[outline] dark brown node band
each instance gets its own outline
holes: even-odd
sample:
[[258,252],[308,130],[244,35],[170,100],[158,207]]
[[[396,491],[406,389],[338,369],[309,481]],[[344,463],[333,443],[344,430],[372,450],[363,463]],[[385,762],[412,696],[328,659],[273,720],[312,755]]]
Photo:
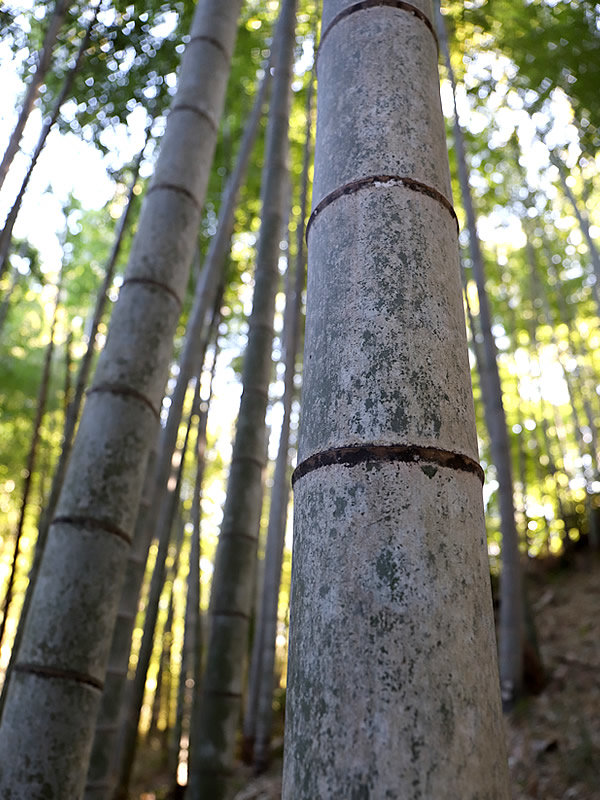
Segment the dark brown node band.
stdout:
[[[205,690],[206,694],[227,697],[234,699],[238,699],[242,697],[242,694],[238,692],[233,692],[225,690],[215,689],[211,689],[209,688]],[[220,772],[223,770],[216,769],[212,769],[207,771],[216,772]]]
[[240,618],[244,620],[250,620],[250,615],[244,612],[235,610],[217,610],[210,611],[210,615],[213,616],[229,617]]
[[209,113],[198,107],[191,104],[179,103],[178,104],[170,108],[169,115],[178,111],[188,111],[195,114],[209,123],[212,129],[216,132],[218,127],[214,119]]
[[156,418],[160,420],[160,412],[155,408],[150,400],[142,393],[126,385],[117,383],[104,383],[93,386],[87,390],[87,394],[99,393],[103,392],[128,397],[133,397],[148,407]]
[[[115,669],[107,668],[106,675],[114,676],[121,678],[127,677],[128,673],[128,669]],[[104,729],[118,729],[119,725],[115,723],[110,724],[112,725],[104,725]],[[136,616],[135,614],[131,616]]]
[[484,471],[478,462],[466,455],[430,447],[422,447],[414,445],[385,445],[365,444],[356,446],[334,448],[316,453],[305,460],[297,466],[292,475],[292,484],[308,473],[320,468],[332,465],[341,465],[349,467],[368,462],[381,462],[424,463],[475,474],[483,485],[484,479]]
[[256,536],[240,532],[229,532],[221,531],[219,534],[219,539],[243,539],[249,541],[254,544],[256,544],[258,540]]
[[103,689],[103,682],[90,675],[76,671],[59,668],[27,663],[17,663],[14,668],[16,672],[22,672],[46,678],[54,678],[71,681],[84,684],[92,687],[100,691]]
[[274,327],[273,323],[257,320],[249,320],[249,329],[259,328],[265,330],[273,336],[274,331]]
[[200,212],[202,210],[202,206],[192,192],[185,187],[167,182],[159,182],[151,185],[147,191],[146,195],[158,190],[167,190],[182,194],[190,200]]
[[315,219],[324,209],[341,196],[354,194],[362,189],[379,183],[402,186],[414,191],[427,195],[442,205],[451,215],[455,222],[458,234],[459,230],[459,222],[453,207],[449,200],[438,190],[414,179],[405,176],[385,175],[376,175],[362,178],[345,184],[326,195],[316,206],[310,216],[306,226],[306,238],[308,242],[308,234],[311,226]]
[[[207,763],[203,763],[200,769],[198,770],[200,774],[211,774],[229,776],[233,774],[231,769],[227,769],[226,767],[222,767]],[[207,689],[206,692],[208,694],[223,694],[222,692],[215,690],[211,690]]]
[[385,6],[405,11],[413,15],[424,23],[431,33],[439,51],[439,46],[436,32],[430,19],[418,8],[412,4],[403,0],[362,0],[344,9],[333,18],[321,36],[318,50],[320,51],[324,41],[332,29],[343,19],[358,11]]
[[247,385],[243,387],[242,396],[250,394],[258,395],[260,397],[264,398],[268,402],[269,395],[267,390],[259,386]]
[[224,45],[220,41],[213,37],[206,35],[201,34],[191,37],[187,44],[190,44],[196,42],[207,42],[211,44],[221,52],[229,62],[230,56]]
[[258,457],[251,454],[236,454],[232,459],[232,463],[243,462],[248,462],[253,464],[257,466],[261,469],[264,469],[265,467],[264,459]]
[[78,527],[82,527],[88,530],[95,529],[99,529],[111,534],[121,539],[131,546],[133,538],[127,533],[117,526],[107,521],[81,515],[60,515],[52,519],[51,525],[64,524]]
[[176,302],[180,310],[182,307],[182,302],[178,295],[171,287],[164,283],[151,278],[141,277],[132,277],[123,281],[121,286],[124,287],[131,284],[149,285],[160,289],[172,297]]

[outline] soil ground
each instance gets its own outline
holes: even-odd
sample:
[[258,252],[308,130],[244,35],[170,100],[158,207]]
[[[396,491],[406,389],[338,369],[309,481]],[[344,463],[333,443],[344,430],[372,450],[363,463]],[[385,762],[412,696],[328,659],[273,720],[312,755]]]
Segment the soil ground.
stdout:
[[534,577],[531,595],[542,656],[549,680],[541,695],[524,700],[506,720],[509,760],[515,800],[600,800],[600,561],[590,559],[589,554],[581,554],[581,558],[572,569]]

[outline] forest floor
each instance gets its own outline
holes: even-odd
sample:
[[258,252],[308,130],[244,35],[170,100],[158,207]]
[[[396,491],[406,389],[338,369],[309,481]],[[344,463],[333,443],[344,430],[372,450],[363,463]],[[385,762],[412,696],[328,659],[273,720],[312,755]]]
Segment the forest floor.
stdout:
[[[539,643],[548,681],[542,693],[521,702],[505,720],[514,800],[600,800],[600,560],[584,555],[569,570],[537,569],[529,581],[529,594],[536,620]],[[279,737],[275,742],[276,757],[266,775],[253,779],[251,769],[239,765],[239,789],[234,800],[281,800],[281,757],[282,741]],[[160,772],[141,768],[132,797],[141,800],[162,800],[168,796],[160,787]]]
[[532,576],[530,591],[542,657],[548,677],[548,683],[543,692],[522,702],[506,720],[509,762],[513,784],[514,800],[600,800],[600,561],[582,553],[572,569]]

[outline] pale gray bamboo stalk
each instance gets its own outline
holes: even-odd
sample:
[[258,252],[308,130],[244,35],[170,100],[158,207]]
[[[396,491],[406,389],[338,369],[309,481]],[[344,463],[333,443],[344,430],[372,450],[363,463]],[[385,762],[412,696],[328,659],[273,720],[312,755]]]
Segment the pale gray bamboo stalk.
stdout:
[[[555,294],[559,310],[558,321],[567,325],[567,342],[570,350],[577,363],[579,356],[583,355],[573,335],[573,319],[568,309],[563,295],[561,282],[555,272],[546,240],[544,246],[546,258],[546,269],[550,277],[554,278]],[[598,454],[591,451],[583,438],[582,425],[575,401],[577,394],[583,394],[580,390],[582,379],[577,365],[574,376],[578,379],[579,387],[576,387],[559,351],[559,358],[567,385],[574,424],[575,433],[583,450],[589,452],[596,469],[598,468]],[[548,301],[549,290],[547,286],[541,293],[547,323],[552,326],[554,319]],[[546,286],[538,277],[537,282],[539,286]],[[592,427],[591,420],[588,416],[588,427]],[[556,341],[554,334],[552,339]]]
[[[164,729],[159,732],[162,758],[161,760],[164,767],[168,766],[169,738],[173,725],[173,691],[175,680],[175,675],[173,659],[173,622],[176,612],[176,600],[174,592],[175,583],[178,574],[174,574],[170,594],[170,601],[169,612],[163,633],[163,638],[167,637],[164,647],[161,665],[163,674],[161,683],[163,700],[161,704],[164,710]],[[183,520],[180,513],[178,513],[176,523],[181,529],[182,536],[185,532]]]
[[[196,657],[195,627],[196,613],[200,611],[195,607],[195,600],[199,600],[199,590],[200,574],[199,570],[200,556],[199,544],[196,540],[196,526],[193,524],[190,552],[190,566],[188,574],[182,652],[181,650],[181,666],[177,691],[177,705],[175,717],[175,723],[169,743],[169,772],[173,778],[173,785],[177,785],[177,772],[179,764],[179,753],[184,725],[184,717],[189,706],[185,701],[190,695],[190,688],[187,684],[187,680],[193,680],[193,664]],[[199,426],[203,424],[204,413],[199,420]],[[194,508],[192,518],[196,513]]]
[[123,212],[119,223],[110,256],[105,267],[105,275],[96,299],[87,348],[79,367],[72,399],[67,410],[63,430],[61,452],[53,474],[49,497],[40,518],[33,563],[30,571],[28,584],[11,656],[5,677],[5,682],[0,700],[0,721],[3,713],[5,692],[19,648],[48,534],[49,527],[57,505],[73,445],[74,435],[91,369],[95,350],[96,335],[106,306],[108,290],[112,282],[124,234],[126,230],[133,202],[134,191],[146,143],[135,162],[134,173]]
[[253,630],[252,635],[252,644],[249,663],[247,684],[242,725],[242,735],[241,758],[245,764],[252,764],[254,759],[254,747],[256,735],[256,720],[258,704],[258,695],[260,684],[260,675],[263,634],[263,620],[261,604],[262,600],[262,588],[264,581],[264,560],[257,559],[256,571]]
[[[545,322],[552,327],[552,340],[557,349],[558,360],[562,368],[567,388],[574,432],[582,452],[589,453],[594,473],[597,477],[598,471],[599,456],[596,430],[591,407],[585,395],[582,378],[579,372],[579,364],[576,368],[574,376],[567,370],[563,354],[558,347],[558,343],[553,326],[553,316],[548,299],[548,290],[540,279],[534,255],[531,251],[529,257],[532,265],[535,291],[541,297]],[[577,364],[578,349],[574,341],[572,333],[572,320],[564,302],[560,285],[555,274],[556,294],[560,311],[560,319],[567,327],[567,341]],[[589,481],[586,481],[586,508],[589,525],[589,538],[590,546],[595,550],[600,548],[600,535],[591,504],[589,488]],[[591,444],[585,441],[576,402],[577,394],[582,399],[583,407],[588,423],[592,438]],[[547,258],[549,274],[553,272],[551,258]],[[576,387],[573,377],[579,385]],[[565,529],[565,542],[567,542]]]
[[140,594],[143,582],[148,553],[154,529],[148,521],[155,494],[154,476],[158,445],[158,441],[149,456],[132,546],[127,561],[126,574],[112,640],[100,710],[98,715],[84,794],[85,800],[111,800],[111,793],[116,779],[114,773],[122,700],[127,680],[131,641],[138,609]]
[[69,406],[72,398],[72,372],[73,358],[72,354],[73,338],[73,331],[71,326],[71,322],[69,319],[69,328],[66,341],[65,342],[65,368],[64,366],[65,372],[63,398],[63,405],[65,420],[68,413]]
[[[138,563],[144,562],[166,487],[178,433],[188,383],[203,360],[209,336],[207,316],[222,294],[222,276],[233,229],[235,207],[240,186],[244,178],[258,129],[269,81],[267,69],[245,129],[234,170],[227,183],[222,197],[216,233],[211,242],[196,289],[188,323],[182,354],[180,358],[178,379],[172,396],[166,425],[161,433],[157,460],[149,479],[153,485],[151,504],[144,509],[136,524],[135,542],[141,541],[136,550]],[[111,652],[112,673],[110,679],[110,690],[106,686],[99,727],[94,748],[98,748],[98,755],[92,754],[92,769],[88,778],[86,800],[101,800],[105,797],[102,793],[110,783],[106,770],[109,760],[106,755],[116,746],[112,738],[117,731],[117,710],[126,675],[126,666],[129,654],[128,643],[135,613],[134,606],[127,606],[120,615],[123,624],[117,623],[119,633]],[[137,569],[136,578],[130,581],[127,602],[140,594],[143,567]]]
[[[260,675],[263,644],[264,619],[262,603],[265,569],[265,558],[258,558],[258,552],[254,570],[253,603],[251,621],[252,630],[250,655],[242,724],[242,736],[241,757],[245,764],[253,764],[259,689],[260,687]],[[287,254],[285,278],[285,294],[288,299],[291,291],[292,268],[289,255],[290,235],[289,223],[291,218],[292,200],[291,184],[288,180],[288,191],[283,213],[284,225],[282,236],[287,243]],[[262,513],[266,475],[266,469],[263,474],[260,504],[261,510],[257,542],[260,546],[262,527]],[[265,434],[265,463],[268,463],[268,452],[270,437],[270,428],[268,425]],[[282,337],[281,352],[286,348]]]
[[589,222],[586,215],[582,212],[576,199],[567,182],[563,163],[555,153],[551,153],[551,160],[558,170],[561,186],[573,209],[581,231],[586,241],[593,270],[595,280],[592,286],[592,290],[599,314],[600,314],[600,255],[597,247],[591,235]]
[[[167,576],[167,580],[170,584],[168,609],[165,624],[161,633],[162,649],[156,681],[155,697],[153,703],[153,714],[158,695],[160,700],[154,731],[160,738],[163,765],[167,765],[169,736],[172,727],[171,722],[172,690],[174,679],[172,666],[173,648],[173,623],[175,616],[175,598],[174,589],[180,569],[181,553],[185,531],[185,526],[181,513],[181,504],[176,512],[174,523],[178,531],[176,539],[176,553],[171,567]],[[164,712],[165,727],[162,731],[157,727],[162,709]]]
[[207,400],[202,402],[196,411],[198,422],[195,446],[196,472],[192,501],[191,518],[193,526],[187,589],[183,648],[177,700],[176,720],[172,737],[169,771],[173,778],[173,784],[177,786],[177,773],[182,734],[185,726],[188,737],[188,759],[191,709],[193,693],[200,684],[203,652],[202,643],[200,560],[202,551],[201,542],[201,509],[202,487],[206,462],[206,446],[207,424],[218,355],[218,340],[216,341]]
[[51,14],[41,50],[39,54],[36,70],[28,85],[22,107],[15,126],[0,164],[0,189],[3,184],[13,160],[19,149],[21,138],[26,124],[39,92],[41,86],[50,67],[54,47],[65,17],[72,3],[68,0],[57,0]]
[[[590,400],[590,395],[595,396],[594,388],[596,381],[595,377],[589,375],[590,371],[585,362],[585,346],[578,334],[579,342],[578,344],[572,334],[572,320],[566,320],[568,328],[568,340],[570,349],[574,357],[576,365],[573,375],[574,383],[577,387],[574,393],[580,397],[584,415],[590,434],[591,440],[587,448],[591,457],[594,472],[597,476],[600,469],[600,452],[598,443],[597,426],[593,409]],[[566,367],[562,367],[567,374]]]
[[[494,423],[492,417],[493,412],[486,389],[483,385],[481,376],[485,359],[485,351],[478,339],[479,327],[472,311],[465,285],[464,295],[468,318],[472,334],[472,341],[475,354],[478,373],[480,377],[480,386],[486,427],[489,432]],[[533,618],[530,613],[530,628],[525,625],[526,614],[530,612],[525,595],[523,598],[523,650],[525,646],[525,642],[531,632],[530,645],[536,638],[535,628],[533,624]],[[536,657],[539,661],[536,665],[536,673],[543,674],[543,667],[539,659],[540,655],[538,649],[531,646],[530,651],[530,658]],[[526,519],[526,512],[524,488],[524,483],[522,483],[522,493],[523,511]],[[523,451],[519,441],[519,458]],[[513,502],[513,515],[517,512]],[[508,451],[510,459],[510,443],[508,443]],[[519,535],[515,520],[516,535]],[[525,538],[527,535],[527,526],[525,526]],[[463,282],[464,280],[464,268],[463,270]],[[524,473],[520,473],[522,478]],[[501,526],[501,536],[503,531]]]
[[0,622],[0,645],[3,644],[6,625],[11,606],[18,559],[31,486],[36,463],[43,419],[45,414],[50,380],[52,360],[55,346],[55,334],[62,287],[63,265],[58,280],[48,342],[46,349],[36,404],[36,409],[28,454],[26,459],[20,510],[14,537],[13,553],[11,568],[6,586],[1,610],[2,618]]
[[242,725],[242,740],[241,757],[243,762],[251,765],[253,757],[253,747],[258,699],[260,660],[260,654],[262,650],[263,632],[263,621],[261,605],[262,601],[262,589],[264,581],[264,558],[258,558],[258,552],[263,538],[266,545],[266,530],[263,524],[264,501],[269,459],[268,453],[271,434],[271,427],[267,425],[265,429],[264,452],[264,460],[265,468],[262,473],[260,492],[257,502],[261,510],[257,533],[257,551],[253,566],[252,585],[251,597],[252,601],[249,617],[248,633],[252,643],[248,650],[249,658]]
[[246,655],[248,624],[251,607],[260,510],[261,480],[264,467],[265,415],[272,369],[271,359],[275,297],[279,279],[278,265],[284,200],[286,196],[288,169],[288,134],[292,65],[295,40],[295,0],[283,0],[274,38],[273,64],[274,72],[272,96],[268,122],[263,176],[261,225],[257,251],[254,295],[242,376],[243,389],[233,450],[225,505],[214,569],[210,605],[210,632],[201,698],[195,697],[196,709],[199,701],[199,713],[193,712],[191,765],[188,795],[192,799],[220,800],[227,790],[228,774],[232,765]]
[[448,75],[452,88],[454,118],[453,125],[459,181],[463,206],[466,215],[473,275],[478,293],[480,326],[483,338],[483,361],[480,366],[482,398],[490,411],[486,415],[492,461],[496,468],[502,544],[502,569],[500,581],[499,656],[499,665],[503,705],[506,710],[510,709],[523,690],[523,667],[524,607],[520,557],[513,497],[512,470],[508,432],[502,397],[502,390],[497,362],[497,354],[488,299],[485,287],[485,268],[477,231],[476,217],[470,188],[463,132],[459,123],[455,97],[456,85],[448,48],[445,26],[438,11],[438,33]]
[[[543,237],[543,249],[545,256],[545,268],[555,287],[555,295],[559,309],[558,320],[567,326],[567,343],[576,363],[574,374],[578,385],[576,390],[569,372],[564,363],[564,358],[560,351],[557,347],[558,357],[561,364],[569,390],[572,405],[577,394],[580,396],[592,435],[595,439],[596,427],[587,392],[589,384],[596,385],[595,376],[590,382],[589,375],[582,374],[580,367],[580,361],[585,359],[585,350],[578,332],[578,343],[573,334],[576,327],[573,315],[568,309],[563,293],[563,284],[556,273],[547,239]],[[550,309],[548,298],[551,292],[546,281],[542,281],[534,258],[536,290],[542,302],[546,318],[551,326],[554,315]],[[600,464],[597,440],[592,442],[593,451],[591,456],[597,472]],[[558,169],[562,181],[564,181],[561,163],[553,156],[554,162]],[[557,344],[556,336],[553,329],[552,340]],[[588,244],[593,248],[594,244],[590,237]],[[588,409],[585,408],[584,398],[588,400]],[[573,204],[576,203],[571,193],[570,197]],[[564,182],[564,186],[568,191],[568,186]],[[527,206],[532,206],[530,201]],[[589,235],[589,224],[587,229]]]
[[68,99],[75,78],[80,69],[84,53],[88,47],[99,7],[98,2],[93,10],[93,15],[88,23],[73,65],[69,70],[65,78],[60,92],[49,118],[44,124],[30,162],[29,167],[23,180],[18,194],[9,213],[0,236],[0,279],[7,267],[12,239],[12,232],[25,194],[37,162],[46,143],[47,137],[58,119],[62,105]]
[[[128,560],[126,579],[120,602],[111,648],[101,706],[97,723],[85,792],[85,800],[111,800],[111,794],[115,781],[115,761],[118,748],[118,736],[120,728],[120,711],[125,690],[133,629],[139,603],[149,548],[155,533],[156,521],[160,513],[159,501],[162,497],[157,490],[158,467],[166,462],[164,430],[161,430],[152,459],[147,468],[144,486],[144,501],[140,505],[135,527],[132,547]],[[203,361],[207,343],[207,337],[195,344]],[[169,411],[180,418],[182,409],[173,409],[173,402]],[[178,381],[186,381],[180,369]],[[169,465],[172,461],[173,453],[169,452]]]
[[[537,632],[530,602],[527,593],[527,582],[523,580],[523,624],[524,636],[523,647],[524,655],[523,678],[528,690],[533,692],[540,691],[546,682],[546,675],[538,643]],[[517,530],[521,540],[528,546],[530,541],[525,493],[526,489],[525,474],[525,455],[522,440],[520,435],[517,444],[517,461],[520,472],[521,499],[524,527],[523,531]],[[555,476],[556,469],[552,453],[550,438],[546,435],[541,448],[536,435],[535,440],[541,453],[544,448],[548,458],[548,467],[554,482],[557,507],[562,518],[566,520],[562,499],[559,494],[560,488]],[[516,350],[516,337],[517,323],[515,310],[507,303],[507,311],[510,318],[509,323],[509,328],[514,334],[513,349]],[[521,398],[520,379],[517,374],[516,379],[516,386],[517,396]],[[542,405],[542,417],[543,423],[536,423],[536,434],[539,427],[546,422],[543,417],[544,409]],[[545,476],[539,474],[540,486],[543,482]],[[515,515],[519,513],[515,498]],[[546,426],[545,433],[549,433]],[[539,460],[536,465],[541,466]]]
[[[539,425],[542,435],[545,454],[548,460],[547,466],[547,470],[553,480],[555,489],[555,513],[557,517],[563,521],[565,532],[567,531],[567,518],[561,493],[561,488],[556,476],[558,471],[556,459],[553,451],[558,450],[562,464],[564,465],[565,452],[558,438],[554,439],[550,435],[548,421],[546,414],[548,409],[545,401],[542,396],[540,400],[539,421]],[[535,342],[535,338],[531,340]]]
[[15,270],[12,275],[9,286],[4,295],[0,304],[0,336],[1,336],[7,319],[11,304],[10,302],[13,294],[19,282],[21,276],[19,272]]
[[[117,780],[115,798],[127,798],[137,746],[139,719],[143,702],[147,674],[154,646],[154,636],[159,608],[159,603],[166,577],[166,561],[171,540],[174,521],[178,505],[185,461],[191,430],[193,416],[190,411],[185,436],[180,452],[180,461],[176,472],[176,481],[174,487],[168,488],[161,505],[155,530],[158,537],[158,549],[152,575],[146,607],[142,639],[134,679],[126,695],[120,739],[116,756],[117,772]],[[199,381],[195,391],[195,396],[199,391]],[[196,405],[197,401],[193,399],[192,408]]]
[[37,470],[37,504],[38,508],[43,508],[46,500],[49,478],[53,453],[49,447],[44,445],[53,439],[57,428],[57,421],[55,416],[50,416],[44,425],[45,441],[41,443],[40,454]]
[[0,734],[0,795],[11,792],[15,800],[27,800],[40,792],[76,799],[82,795],[111,641],[147,460],[158,426],[159,412],[171,358],[173,339],[187,282],[204,201],[236,33],[241,0],[206,0],[197,7],[155,173],[144,202],[125,277],[81,421],[57,510],[49,533],[14,673],[9,685]]
[[[461,261],[461,277],[462,281],[464,302],[467,313],[467,318],[471,335],[471,342],[475,356],[475,361],[478,373],[479,375],[479,365],[483,360],[483,351],[481,345],[479,327],[471,306],[468,294],[468,285],[466,273],[463,263]],[[484,418],[486,412],[484,407]]]
[[311,151],[312,103],[312,76],[307,93],[305,138],[301,187],[300,212],[297,221],[295,273],[289,285],[285,311],[283,334],[285,338],[284,363],[285,367],[283,404],[284,412],[273,481],[265,557],[265,566],[261,614],[263,618],[254,758],[256,772],[263,772],[270,762],[269,752],[272,727],[274,675],[280,582],[289,500],[290,426],[293,400],[295,395],[294,380],[300,342],[300,331],[302,296],[305,284],[305,261],[304,238],[308,190],[308,175]]
[[172,785],[176,789],[180,785],[178,781],[179,760],[183,734],[186,730],[186,722],[190,720],[186,713],[190,706],[191,694],[188,682],[193,680],[191,667],[194,657],[194,647],[192,627],[192,616],[193,612],[189,596],[193,593],[192,583],[196,576],[200,580],[199,572],[194,565],[196,557],[200,558],[198,547],[195,541],[194,531],[191,533],[190,564],[187,579],[187,588],[184,621],[184,632],[181,655],[181,662],[177,689],[175,722],[169,738],[168,749],[168,769]]
[[[172,642],[172,631],[174,616],[174,595],[173,588],[176,575],[175,567],[179,568],[179,550],[177,556],[177,562],[171,570],[172,581],[169,592],[167,615],[161,635],[161,645],[162,649],[159,656],[159,667],[156,678],[156,686],[152,702],[151,717],[148,733],[149,737],[158,735],[161,739],[161,747],[164,751],[169,731],[169,701],[171,677],[170,673]],[[160,732],[158,726],[162,707],[166,707],[166,721],[164,730]],[[183,534],[183,522],[181,522],[180,530]]]
[[527,507],[527,481],[526,477],[527,463],[525,448],[522,434],[526,430],[524,426],[521,426],[521,430],[518,436],[518,460],[519,480],[521,492],[521,510],[523,517],[523,538],[529,546],[530,542],[529,519]]
[[146,140],[134,163],[132,178],[121,216],[115,234],[113,245],[105,266],[103,280],[97,295],[88,338],[88,345],[79,365],[73,396],[68,408],[63,431],[61,453],[54,474],[49,498],[40,521],[40,538],[45,542],[48,529],[56,508],[65,476],[73,444],[75,430],[80,414],[85,392],[89,379],[96,347],[96,337],[108,300],[108,291],[112,284],[125,233],[128,228],[135,196],[135,190],[143,157],[150,135],[150,126],[148,126]]
[[177,383],[172,395],[168,418],[163,433],[160,454],[156,469],[156,491],[155,502],[158,507],[164,493],[177,438],[183,405],[189,383],[201,367],[207,340],[207,332],[215,302],[220,295],[227,254],[230,249],[235,213],[239,191],[245,177],[250,157],[258,131],[269,82],[269,72],[268,67],[261,82],[253,107],[244,131],[235,167],[225,186],[221,200],[216,232],[211,241],[196,288],[192,307],[188,321],[183,349],[179,362],[179,373]]
[[457,221],[452,208],[431,1],[387,4],[324,0],[318,67],[318,102],[313,209],[308,226],[308,278],[302,414],[297,467],[294,474],[294,540],[283,786],[283,800],[364,797],[380,798],[509,797],[498,681],[481,488],[460,279]]
[[[552,328],[552,316],[545,293],[540,284],[540,279],[535,252],[528,236],[526,244],[526,251],[530,269],[530,277],[532,306],[534,310],[530,324],[530,335],[534,356],[538,363],[538,369],[541,375],[541,369],[537,355],[538,349],[537,332],[538,322],[535,311],[535,302],[538,297],[541,301],[542,307],[542,320]],[[540,391],[540,424],[546,455],[548,459],[548,471],[554,480],[557,517],[564,522],[565,541],[565,550],[569,543],[566,535],[568,531],[567,516],[564,506],[561,487],[556,478],[558,470],[552,447],[552,437],[550,436],[547,415],[547,405]],[[561,446],[558,436],[555,441],[558,445],[559,455],[564,468],[566,451]],[[572,386],[571,381],[567,380],[567,387],[572,404],[574,399],[570,394]],[[557,342],[553,327],[551,339],[556,346]],[[558,347],[559,361],[562,367],[562,361]],[[562,370],[566,376],[566,371]]]

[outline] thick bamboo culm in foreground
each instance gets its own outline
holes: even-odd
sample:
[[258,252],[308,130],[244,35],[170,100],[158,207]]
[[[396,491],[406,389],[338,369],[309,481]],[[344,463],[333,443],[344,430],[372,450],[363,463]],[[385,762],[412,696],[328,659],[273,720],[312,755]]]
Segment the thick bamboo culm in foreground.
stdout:
[[318,797],[509,797],[500,706],[477,449],[459,274],[456,216],[453,211],[437,69],[437,45],[430,0],[415,3],[324,1],[318,68],[318,101],[313,210],[308,227],[308,278],[302,421],[295,484],[295,528],[283,798],[287,800],[311,800]]

